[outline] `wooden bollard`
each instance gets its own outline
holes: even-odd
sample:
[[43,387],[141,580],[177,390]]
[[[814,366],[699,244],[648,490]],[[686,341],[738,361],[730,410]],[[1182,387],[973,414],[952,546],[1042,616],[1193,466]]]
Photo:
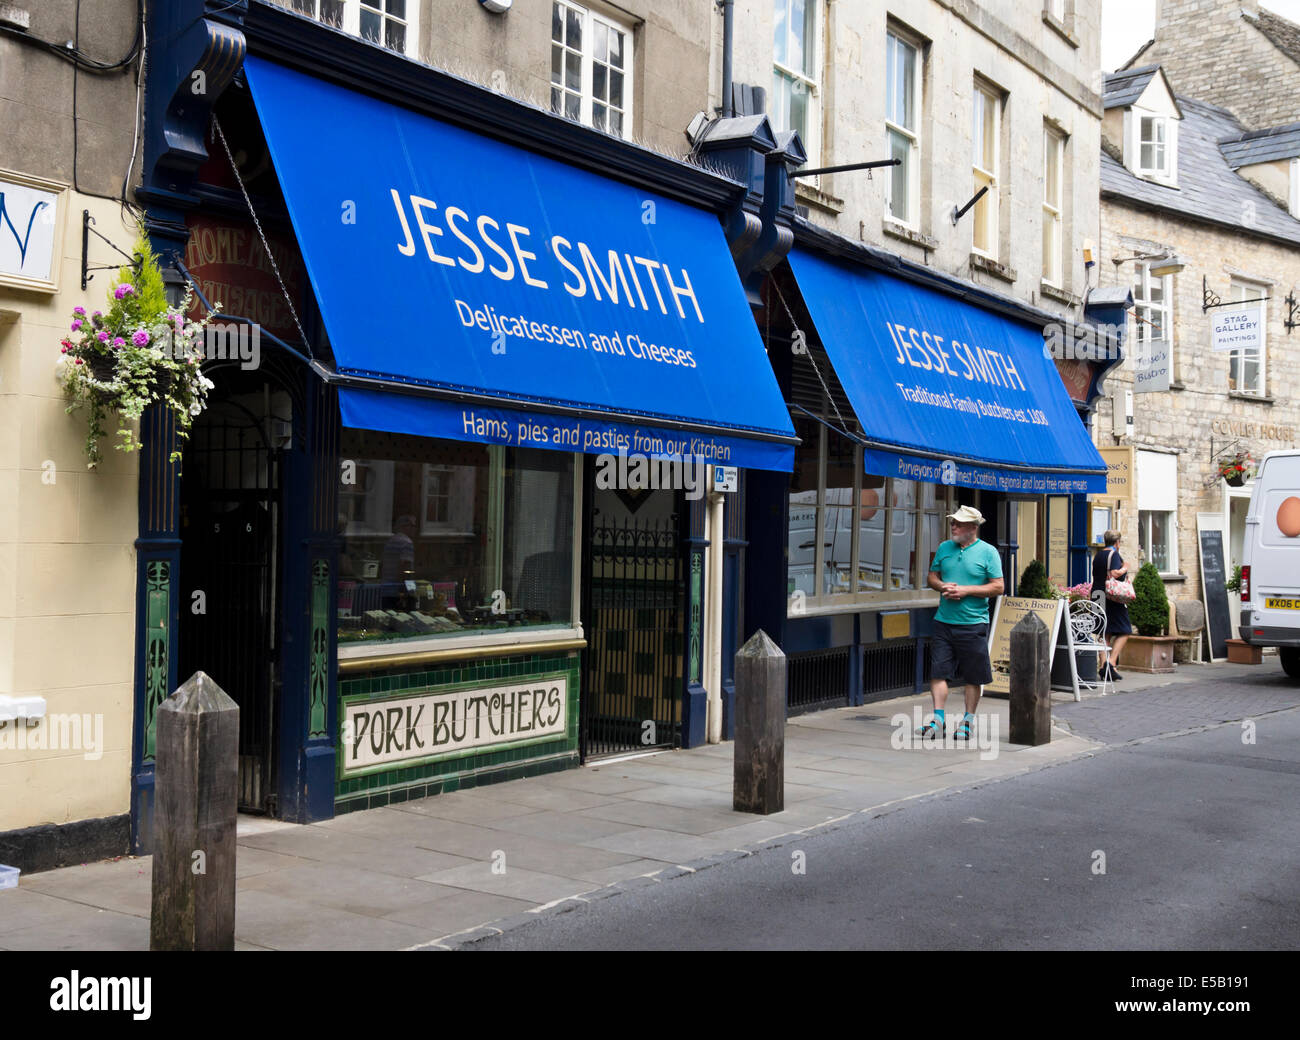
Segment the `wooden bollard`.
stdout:
[[1050,742],[1051,716],[1050,634],[1046,625],[1034,613],[1028,613],[1013,627],[1010,637],[1010,673],[1009,688],[1010,712],[1009,741],[1014,744],[1037,746]]
[[780,648],[760,629],[735,655],[735,717],[733,805],[735,811],[768,814],[784,811],[784,757],[786,710],[786,658]]
[[205,673],[198,671],[159,706],[156,720],[155,841],[152,876],[151,950],[234,950],[235,886],[239,718],[239,706]]

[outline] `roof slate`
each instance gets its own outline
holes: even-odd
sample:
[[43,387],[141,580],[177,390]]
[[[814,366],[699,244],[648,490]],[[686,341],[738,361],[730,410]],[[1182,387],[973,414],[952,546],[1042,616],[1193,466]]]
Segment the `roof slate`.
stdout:
[[1225,137],[1240,141],[1245,129],[1226,109],[1182,96],[1178,100],[1184,116],[1178,130],[1177,188],[1141,179],[1103,151],[1101,155],[1101,195],[1116,197],[1141,205],[1156,206],[1195,218],[1229,226],[1246,233],[1276,238],[1300,245],[1300,223],[1234,170],[1219,147]]
[[1107,109],[1130,106],[1138,100],[1158,69],[1158,65],[1149,65],[1106,75],[1103,96],[1103,107]]
[[1247,132],[1239,137],[1221,141],[1220,149],[1234,170],[1244,166],[1300,156],[1300,123],[1293,123],[1288,125]]

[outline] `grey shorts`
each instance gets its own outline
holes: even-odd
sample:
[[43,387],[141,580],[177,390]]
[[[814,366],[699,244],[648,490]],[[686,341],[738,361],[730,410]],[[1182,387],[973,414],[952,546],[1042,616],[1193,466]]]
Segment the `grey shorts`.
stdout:
[[954,625],[934,620],[931,646],[931,678],[967,685],[983,685],[992,682],[992,673],[988,649],[988,624]]

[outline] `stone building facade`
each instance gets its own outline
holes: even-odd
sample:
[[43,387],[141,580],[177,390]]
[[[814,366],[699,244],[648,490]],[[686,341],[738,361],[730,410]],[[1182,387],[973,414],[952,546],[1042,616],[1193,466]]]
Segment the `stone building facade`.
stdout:
[[[916,199],[907,218],[891,211],[891,170],[838,172],[798,181],[798,198],[813,220],[846,237],[870,243],[1025,302],[1080,317],[1077,306],[1085,285],[1082,245],[1098,235],[1097,164],[1101,109],[1094,76],[1100,57],[1100,2],[1083,0],[1065,5],[1067,22],[1058,21],[1043,0],[907,0],[886,4],[807,3],[808,54],[792,94],[805,101],[806,117],[793,119],[773,90],[794,57],[774,55],[775,17],[790,5],[764,0],[737,0],[734,79],[765,88],[768,114],[777,129],[799,129],[812,168],[890,158],[892,141],[887,130],[887,48],[892,33],[919,57],[919,111],[912,132]],[[995,103],[998,141],[995,151],[996,228],[990,248],[977,252],[972,234],[978,211],[967,212],[955,226],[951,215],[976,193],[972,164],[972,128],[977,86]],[[1044,130],[1050,130],[1063,147],[1059,278],[1043,278]]]
[[1279,89],[1282,83],[1294,82],[1300,67],[1300,26],[1261,6],[1257,0],[1158,0],[1154,38],[1140,49],[1123,69],[1155,64],[1162,66],[1181,92],[1227,108],[1250,130],[1300,121],[1300,96],[1295,90]]
[[[1110,76],[1106,95],[1108,132],[1103,140],[1099,284],[1132,287],[1136,301],[1130,312],[1130,358],[1107,379],[1108,398],[1099,405],[1095,431],[1101,448],[1132,446],[1136,453],[1136,499],[1105,515],[1123,533],[1125,558],[1156,561],[1172,598],[1201,598],[1197,534],[1198,515],[1222,526],[1229,573],[1241,560],[1241,542],[1251,487],[1230,488],[1219,475],[1218,463],[1242,451],[1258,460],[1269,451],[1300,445],[1300,364],[1293,354],[1286,299],[1300,282],[1300,224],[1229,162],[1227,154],[1247,131],[1229,112],[1178,93],[1177,100],[1177,163],[1171,185],[1137,173],[1139,159],[1112,135],[1128,102],[1156,112],[1160,107],[1149,92],[1167,81],[1151,68]],[[1223,308],[1204,305],[1264,296],[1264,345],[1258,369],[1249,358],[1211,350],[1211,326]],[[1135,390],[1135,361],[1141,325],[1157,340],[1163,330],[1171,344],[1172,372],[1168,391],[1132,393],[1132,435],[1123,435],[1125,394]],[[1157,279],[1149,269],[1159,263],[1128,258],[1177,254],[1183,270]],[[1150,528],[1164,512],[1172,513],[1168,533]],[[1097,508],[1108,511],[1115,503],[1099,499]]]
[[[91,849],[124,845],[129,797],[137,515],[137,457],[108,449],[98,471],[86,470],[84,415],[69,416],[54,367],[75,306],[102,307],[112,271],[95,271],[83,290],[83,212],[103,236],[129,251],[136,234],[133,218],[120,202],[134,181],[140,145],[133,132],[141,62],[136,0],[77,5],[73,0],[4,4],[7,26],[27,15],[25,31],[0,34],[0,188],[6,216],[0,224],[0,721],[0,806],[0,862],[14,862],[5,836],[28,829],[71,825],[70,841]],[[86,251],[90,265],[118,264],[123,259],[92,233]],[[38,721],[14,717],[18,710],[44,712]]]

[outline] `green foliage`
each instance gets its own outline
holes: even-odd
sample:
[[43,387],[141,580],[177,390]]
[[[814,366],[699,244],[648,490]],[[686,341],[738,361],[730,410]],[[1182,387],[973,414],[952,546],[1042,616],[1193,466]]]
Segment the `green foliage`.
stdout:
[[1226,590],[1230,592],[1240,592],[1241,586],[1241,566],[1237,565],[1234,569],[1232,577],[1225,583]]
[[115,286],[124,283],[133,284],[135,293],[128,301],[131,318],[138,327],[153,325],[163,319],[169,309],[160,265],[157,257],[152,250],[148,236],[141,224],[132,252],[142,258],[138,272],[133,265],[124,265],[120,268]]
[[1021,577],[1017,592],[1017,596],[1040,599],[1053,599],[1058,597],[1058,591],[1049,579],[1043,563],[1034,559],[1025,569]]
[[1155,566],[1149,562],[1143,564],[1133,582],[1137,599],[1129,606],[1130,620],[1142,636],[1158,636],[1166,633],[1168,622],[1168,601],[1164,585]]

